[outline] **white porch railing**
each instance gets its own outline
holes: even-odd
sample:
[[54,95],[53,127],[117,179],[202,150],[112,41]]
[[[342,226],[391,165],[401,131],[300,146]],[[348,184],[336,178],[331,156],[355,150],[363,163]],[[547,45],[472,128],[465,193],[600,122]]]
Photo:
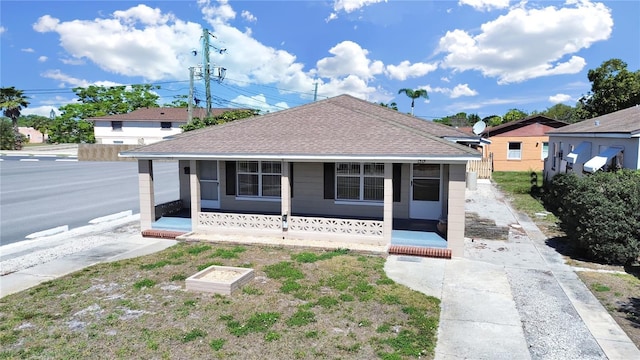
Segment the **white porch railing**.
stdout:
[[337,235],[346,235],[350,236],[383,238],[383,221],[370,220],[348,219],[326,218],[313,217],[291,216],[289,219],[289,233],[296,233],[298,232]]
[[210,229],[214,230],[257,231],[280,232],[282,228],[282,217],[278,215],[245,214],[229,213],[205,212],[199,213],[198,224],[198,228],[203,230]]

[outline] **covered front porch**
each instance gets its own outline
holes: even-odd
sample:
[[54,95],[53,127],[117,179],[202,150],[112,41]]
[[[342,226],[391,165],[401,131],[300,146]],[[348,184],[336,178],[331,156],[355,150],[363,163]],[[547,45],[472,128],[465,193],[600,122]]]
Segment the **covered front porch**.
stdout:
[[[370,237],[367,242],[381,246],[385,244],[381,239],[382,220],[333,218],[299,215],[293,214],[290,219],[288,234],[289,238],[302,240],[314,235],[329,240],[339,241],[346,236],[351,240],[353,236],[362,237]],[[207,232],[224,235],[267,236],[280,237],[279,231],[271,231],[282,221],[282,217],[278,215],[229,213],[217,211],[205,211],[199,214],[204,223],[199,228]],[[447,248],[446,234],[441,231],[446,231],[441,222],[432,220],[410,219],[394,219],[392,228],[390,245],[441,248]],[[169,231],[179,233],[193,233],[192,222],[189,209],[183,209],[162,216],[151,224],[151,229]]]

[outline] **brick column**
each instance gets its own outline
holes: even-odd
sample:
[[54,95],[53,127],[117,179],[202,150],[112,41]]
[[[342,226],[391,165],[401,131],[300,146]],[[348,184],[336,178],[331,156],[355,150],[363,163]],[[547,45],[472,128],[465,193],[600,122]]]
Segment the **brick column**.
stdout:
[[465,182],[466,164],[451,164],[449,167],[449,180],[448,203],[447,230],[447,236],[448,246],[452,251],[452,256],[461,257],[464,253],[465,208],[465,194],[466,186]]
[[383,210],[383,238],[386,244],[390,244],[391,242],[393,226],[393,163],[384,163],[384,194],[383,199],[384,203]]
[[199,165],[199,161],[195,160],[190,160],[190,172],[189,176],[190,182],[191,206],[192,231],[196,231],[197,229],[199,214],[201,210],[201,195],[200,186]]
[[140,207],[140,221],[141,231],[151,229],[151,225],[155,220],[155,204],[154,193],[153,170],[153,165],[152,160],[138,160],[139,195]]

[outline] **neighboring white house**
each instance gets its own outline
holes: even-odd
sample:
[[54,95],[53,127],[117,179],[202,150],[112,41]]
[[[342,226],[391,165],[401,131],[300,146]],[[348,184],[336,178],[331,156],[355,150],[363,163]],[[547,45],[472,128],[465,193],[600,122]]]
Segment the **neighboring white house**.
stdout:
[[549,138],[549,154],[544,165],[544,177],[549,180],[557,173],[573,172],[579,175],[586,173],[593,173],[599,170],[606,170],[610,168],[619,168],[640,169],[640,106],[636,106],[591,119],[586,120],[548,132]]
[[[97,144],[137,144],[142,145],[154,143],[162,140],[167,137],[181,133],[182,131],[180,127],[188,122],[188,112],[186,108],[177,108],[160,107],[156,108],[139,108],[129,113],[90,118],[86,120],[94,122],[94,135]],[[193,110],[193,117],[197,117],[202,118],[206,117],[206,110],[201,108],[197,108]],[[212,115],[215,116],[232,109],[212,109]]]

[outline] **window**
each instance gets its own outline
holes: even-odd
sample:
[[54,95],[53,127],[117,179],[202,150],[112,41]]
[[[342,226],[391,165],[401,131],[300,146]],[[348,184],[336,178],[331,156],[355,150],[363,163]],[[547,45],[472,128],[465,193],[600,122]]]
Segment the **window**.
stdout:
[[281,162],[242,161],[237,162],[237,196],[265,197],[281,197]]
[[520,160],[521,158],[521,149],[522,143],[518,142],[509,142],[508,145],[508,150],[507,159],[510,160]]
[[161,129],[171,129],[172,127],[172,123],[170,122],[161,122]]
[[542,145],[541,159],[543,160],[547,158],[548,157],[549,149],[549,143],[547,142],[543,142]]
[[440,201],[440,181],[441,173],[439,164],[413,164],[412,194],[412,199],[415,201]]
[[111,123],[113,132],[114,131],[122,131],[123,122],[121,121],[112,121]]
[[384,194],[384,163],[336,163],[336,200],[359,201],[382,201]]

